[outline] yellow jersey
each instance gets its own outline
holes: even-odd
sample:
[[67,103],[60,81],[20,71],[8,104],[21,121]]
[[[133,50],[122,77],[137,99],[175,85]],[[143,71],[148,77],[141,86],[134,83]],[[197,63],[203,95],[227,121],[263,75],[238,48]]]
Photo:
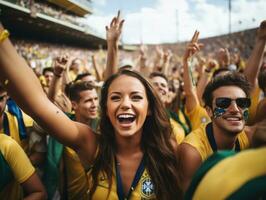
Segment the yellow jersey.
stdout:
[[[206,160],[208,157],[214,153],[214,149],[213,151],[211,144],[211,141],[209,141],[206,130],[206,128],[208,124],[203,124],[197,129],[186,136],[182,143],[185,143],[190,145],[194,147],[199,153],[201,157],[202,161]],[[244,131],[243,131],[238,134],[237,138],[239,142],[240,151],[241,150],[248,148],[250,144],[247,136]]]
[[[23,150],[17,143],[17,142],[8,136],[4,135],[5,134],[0,134],[0,152],[7,164],[11,170],[13,175],[12,179],[0,192],[0,199],[17,200],[23,199],[23,193],[20,184],[24,182],[31,176],[32,176],[35,171],[35,170],[30,161]],[[0,176],[2,180],[2,177],[5,175],[1,174]],[[1,168],[0,171],[2,170]]]
[[190,121],[191,125],[191,127],[192,131],[196,130],[201,124],[204,124],[210,122],[211,120],[207,112],[204,107],[202,107],[199,103],[198,105],[194,107],[194,109],[190,112],[189,113],[186,109],[185,112],[185,113],[188,117]]
[[64,166],[66,170],[67,178],[67,185],[68,199],[70,200],[74,200],[78,199],[81,200],[85,199],[84,200],[88,199],[88,192],[87,194],[88,189],[87,176],[78,156],[75,151],[68,147],[64,147]]
[[[29,153],[28,138],[29,137],[23,138],[22,138],[19,132],[19,127],[17,117],[11,114],[7,111],[5,111],[4,114],[4,118],[3,127],[0,131],[0,134],[4,134],[8,135],[12,138],[23,148],[26,153]],[[32,127],[33,125],[33,119],[26,114],[22,112],[23,121],[26,128],[27,127]]]

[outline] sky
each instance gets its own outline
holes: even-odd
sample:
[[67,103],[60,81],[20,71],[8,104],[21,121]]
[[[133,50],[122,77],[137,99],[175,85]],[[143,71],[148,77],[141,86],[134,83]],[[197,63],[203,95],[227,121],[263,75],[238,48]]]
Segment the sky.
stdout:
[[[215,36],[229,33],[229,0],[92,0],[93,14],[86,17],[85,23],[87,23],[102,36],[105,36],[105,26],[109,24],[112,18],[117,14],[117,10],[121,9],[122,18],[125,19],[122,36],[122,43],[127,44],[138,44],[142,43],[147,44],[171,43],[189,40],[192,36],[195,30],[200,30],[200,38]],[[231,0],[231,32],[233,32],[258,27],[261,21],[266,19],[266,0]]]

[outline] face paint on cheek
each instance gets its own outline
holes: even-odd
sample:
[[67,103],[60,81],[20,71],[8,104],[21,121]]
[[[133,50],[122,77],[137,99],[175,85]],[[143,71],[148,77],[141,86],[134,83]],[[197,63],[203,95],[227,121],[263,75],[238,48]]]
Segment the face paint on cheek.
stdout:
[[214,118],[217,118],[223,115],[226,111],[227,110],[222,108],[216,107],[213,112],[214,116]]
[[243,116],[244,120],[247,121],[249,116],[249,113],[247,108],[245,111],[244,109]]

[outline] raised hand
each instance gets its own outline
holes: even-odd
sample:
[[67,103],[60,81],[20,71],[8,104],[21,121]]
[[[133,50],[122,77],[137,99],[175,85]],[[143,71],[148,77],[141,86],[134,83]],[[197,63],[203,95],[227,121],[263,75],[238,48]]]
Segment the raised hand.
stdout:
[[142,44],[141,43],[140,50],[140,55],[144,57],[145,57],[146,52],[147,50],[147,46],[146,46]]
[[218,61],[220,65],[220,67],[227,67],[230,63],[230,54],[227,48],[220,48],[218,52]]
[[266,20],[265,20],[263,21],[262,21],[258,30],[258,34],[257,35],[258,39],[261,39],[266,40]]
[[118,41],[122,31],[124,20],[123,18],[121,21],[120,16],[120,12],[119,10],[117,16],[113,18],[111,22],[109,28],[108,26],[104,27],[106,28],[106,37],[107,41],[113,41],[117,42]]
[[183,58],[184,61],[186,61],[191,57],[197,52],[201,50],[199,49],[204,46],[203,45],[202,43],[198,43],[199,31],[196,30],[194,33],[194,34],[191,40],[188,44],[185,51]]
[[155,50],[156,50],[157,57],[159,58],[163,58],[164,54],[163,48],[159,46],[156,46]]
[[213,71],[213,69],[215,69],[218,64],[216,60],[213,59],[209,59],[207,62],[206,70],[209,71]]
[[164,54],[164,58],[163,56],[164,60],[164,61],[168,61],[172,58],[173,54],[171,50],[169,49],[165,51]]
[[69,64],[71,59],[70,59],[68,55],[62,55],[64,56],[57,57],[55,58],[54,63],[54,73],[55,75],[60,77],[67,68]]

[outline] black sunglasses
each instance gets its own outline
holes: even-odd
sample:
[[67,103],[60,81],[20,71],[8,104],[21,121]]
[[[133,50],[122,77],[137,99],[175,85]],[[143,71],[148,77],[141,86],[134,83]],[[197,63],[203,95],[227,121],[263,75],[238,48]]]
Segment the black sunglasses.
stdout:
[[215,102],[217,107],[225,109],[229,107],[230,106],[232,101],[235,101],[238,107],[241,107],[239,108],[244,109],[250,107],[251,103],[251,102],[250,98],[239,98],[233,99],[225,97],[221,97],[217,98]]

